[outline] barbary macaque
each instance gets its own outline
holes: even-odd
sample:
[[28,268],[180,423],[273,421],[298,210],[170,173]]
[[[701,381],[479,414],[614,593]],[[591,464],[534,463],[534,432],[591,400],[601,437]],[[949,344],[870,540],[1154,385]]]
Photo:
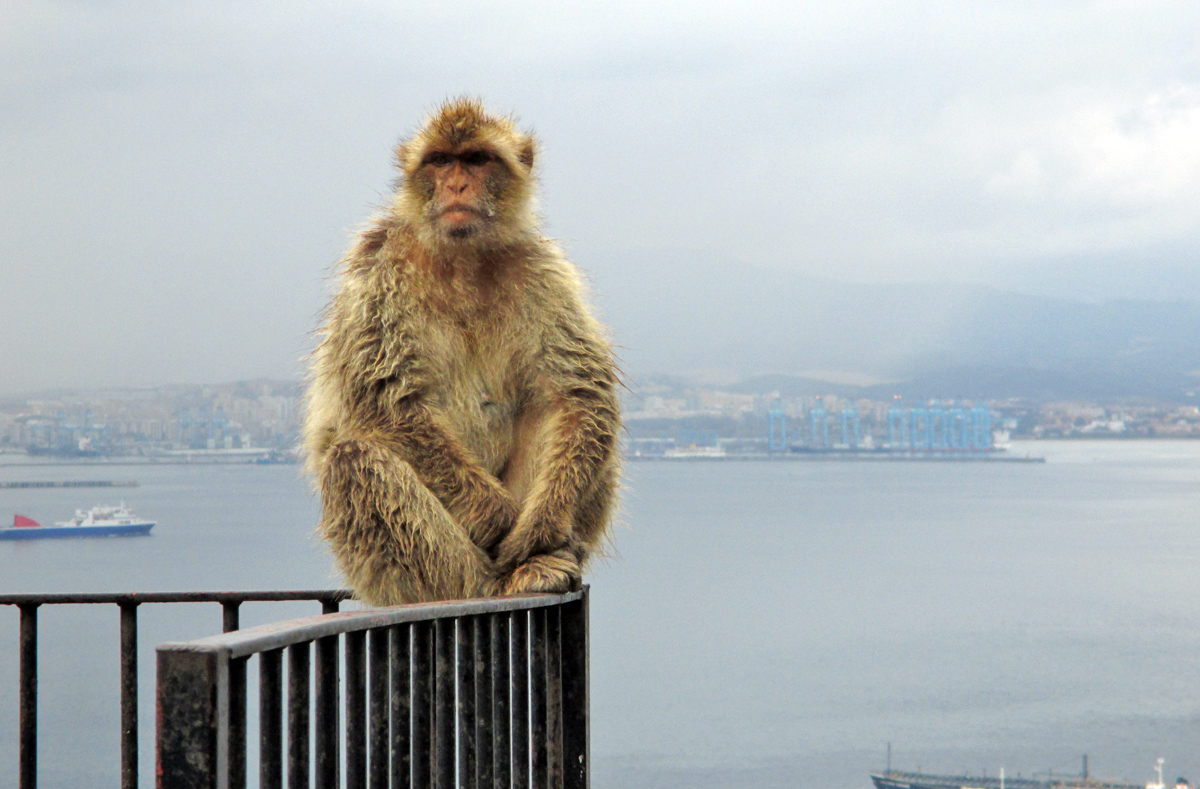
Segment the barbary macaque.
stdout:
[[478,100],[456,99],[441,106],[397,152],[401,178],[391,204],[370,222],[341,261],[340,290],[329,305],[311,366],[305,430],[306,459],[322,495],[320,533],[329,543],[338,566],[361,600],[378,605],[578,588],[584,565],[607,536],[617,488],[618,374],[604,331],[587,310],[579,275],[553,240],[542,235],[533,206],[536,142],[509,119],[486,113]]

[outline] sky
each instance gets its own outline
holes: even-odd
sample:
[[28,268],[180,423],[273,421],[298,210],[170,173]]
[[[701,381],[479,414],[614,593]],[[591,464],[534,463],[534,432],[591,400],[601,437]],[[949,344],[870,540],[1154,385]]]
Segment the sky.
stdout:
[[746,2],[442,3],[0,2],[0,393],[71,387],[210,382],[298,375],[333,282],[329,272],[357,226],[385,201],[394,183],[392,149],[441,99],[467,93],[518,119],[540,138],[540,206],[548,231],[607,289],[600,301],[620,305],[620,282],[603,276],[616,258],[653,261],[656,250],[696,255],[732,270],[753,267],[852,283],[971,283],[1065,298],[1200,299],[1200,3],[1188,2]]

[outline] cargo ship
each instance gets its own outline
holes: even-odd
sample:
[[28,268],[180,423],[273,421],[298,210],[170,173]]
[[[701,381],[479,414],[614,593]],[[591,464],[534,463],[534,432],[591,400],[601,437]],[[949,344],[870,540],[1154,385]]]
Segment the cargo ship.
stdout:
[[[1002,769],[998,777],[985,777],[961,775],[939,775],[891,770],[869,774],[876,789],[1166,789],[1162,776],[1163,758],[1156,763],[1157,781],[1144,784],[1132,784],[1096,779],[1088,774],[1086,757],[1084,757],[1083,771],[1077,775],[1036,774],[1030,778],[1006,778]],[[1193,789],[1187,780],[1180,776],[1175,785],[1175,789]]]
[[113,536],[135,536],[148,534],[156,522],[140,519],[131,508],[122,502],[116,506],[97,506],[88,511],[77,510],[74,518],[69,521],[58,522],[52,527],[46,527],[28,517],[18,514],[14,515],[13,527],[0,529],[0,540],[71,538]]

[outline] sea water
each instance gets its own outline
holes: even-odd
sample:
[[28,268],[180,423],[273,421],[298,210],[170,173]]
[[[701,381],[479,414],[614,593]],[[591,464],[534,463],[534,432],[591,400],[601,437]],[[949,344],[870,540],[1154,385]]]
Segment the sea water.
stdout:
[[[1169,774],[1200,777],[1200,665],[1200,442],[1078,441],[1019,445],[1013,452],[1045,454],[1046,464],[772,462],[629,462],[615,549],[591,571],[593,785],[600,789],[659,787],[823,787],[869,789],[868,771],[883,768],[889,741],[896,769],[972,774],[1076,772],[1086,752],[1094,775],[1144,783],[1160,755]],[[0,467],[0,479],[139,479],[132,489],[1,489],[0,517],[20,512],[46,523],[122,497],[159,524],[148,538],[0,543],[0,592],[124,591],[327,588],[339,585],[327,553],[312,534],[320,505],[294,466],[55,467]],[[39,774],[44,787],[114,786],[119,782],[116,607],[43,607],[40,612]],[[153,646],[219,631],[220,607],[211,605],[141,607],[141,783],[153,786]],[[0,785],[15,775],[17,614],[0,607]],[[317,613],[317,603],[243,605],[243,625]]]

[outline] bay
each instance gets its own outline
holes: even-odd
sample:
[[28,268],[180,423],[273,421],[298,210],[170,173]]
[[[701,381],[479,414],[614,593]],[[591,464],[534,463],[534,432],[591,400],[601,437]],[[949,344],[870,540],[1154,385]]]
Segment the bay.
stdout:
[[[1165,757],[1170,776],[1197,774],[1200,709],[1195,653],[1200,644],[1200,529],[1200,442],[1085,441],[1028,443],[1013,450],[1047,455],[1047,464],[630,462],[612,555],[592,568],[592,704],[595,787],[869,787],[868,771],[883,767],[888,741],[896,768],[959,773],[1075,772],[1087,752],[1093,774],[1139,782],[1150,780],[1154,758]],[[0,544],[0,592],[322,588],[340,585],[324,547],[312,535],[320,505],[294,466],[155,466],[106,469],[102,477],[139,479],[134,489],[0,489],[0,517],[17,511],[47,523],[121,496],[159,524],[148,538]],[[117,785],[117,616],[115,608],[73,606],[41,609],[41,786],[81,787]],[[141,780],[153,786],[153,646],[158,642],[199,637],[220,630],[219,605],[141,607]],[[0,776],[16,775],[16,611],[0,607]],[[246,604],[244,625],[316,613],[312,604]],[[97,478],[97,468],[5,467],[0,479]]]

